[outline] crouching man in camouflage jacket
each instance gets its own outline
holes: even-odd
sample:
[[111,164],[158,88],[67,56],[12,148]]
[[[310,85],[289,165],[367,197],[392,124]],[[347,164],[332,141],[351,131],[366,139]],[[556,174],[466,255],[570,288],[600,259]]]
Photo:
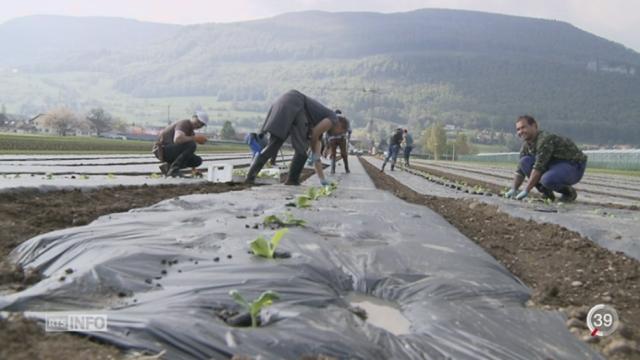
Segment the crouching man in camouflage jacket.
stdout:
[[[581,180],[586,169],[587,157],[570,139],[540,130],[535,119],[527,114],[519,117],[516,123],[517,135],[524,140],[520,155],[519,165],[514,179],[512,188],[504,196],[520,200],[527,197],[532,188],[536,187],[546,199],[555,200],[554,191],[562,194],[560,201],[571,202],[576,199],[577,193],[572,186]],[[526,188],[518,193],[518,189],[524,181],[525,177],[529,178]]]

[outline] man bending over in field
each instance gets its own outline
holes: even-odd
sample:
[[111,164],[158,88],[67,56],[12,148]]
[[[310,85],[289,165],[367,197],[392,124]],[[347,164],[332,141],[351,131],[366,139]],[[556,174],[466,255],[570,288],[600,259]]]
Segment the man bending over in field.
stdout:
[[[526,198],[533,187],[537,188],[546,199],[555,200],[554,190],[562,195],[560,201],[571,202],[576,199],[577,193],[572,186],[580,181],[586,169],[587,156],[570,139],[539,130],[536,120],[532,116],[524,115],[519,117],[516,123],[517,135],[524,140],[521,150],[519,165],[513,183],[512,189],[506,193],[505,197],[510,198],[514,197],[518,200]],[[530,178],[526,188],[518,193],[516,193],[526,177]]]
[[195,169],[202,164],[202,158],[195,155],[196,143],[203,144],[208,140],[203,134],[195,134],[194,130],[201,128],[207,125],[209,119],[207,113],[198,110],[192,117],[193,118],[178,121],[169,126],[162,131],[152,151],[157,158],[163,162],[160,166],[161,172],[166,176],[175,177],[180,175],[180,169],[189,167],[193,168],[195,175]]

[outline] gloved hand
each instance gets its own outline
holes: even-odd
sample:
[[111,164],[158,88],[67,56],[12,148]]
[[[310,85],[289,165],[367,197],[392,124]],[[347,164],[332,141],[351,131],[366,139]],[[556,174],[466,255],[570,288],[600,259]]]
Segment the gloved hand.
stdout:
[[307,165],[311,166],[315,165],[316,162],[320,161],[320,155],[313,152],[312,152],[308,159],[307,164]]
[[513,198],[516,194],[516,189],[513,188],[511,189],[507,192],[504,195],[505,198]]
[[527,197],[529,193],[527,190],[524,190],[517,194],[515,198],[517,200],[521,200]]
[[194,141],[198,143],[199,144],[203,144],[207,141],[207,137],[205,135],[199,134],[195,134],[194,137]]
[[322,186],[328,186],[330,185],[330,181],[326,179],[321,179],[320,182]]

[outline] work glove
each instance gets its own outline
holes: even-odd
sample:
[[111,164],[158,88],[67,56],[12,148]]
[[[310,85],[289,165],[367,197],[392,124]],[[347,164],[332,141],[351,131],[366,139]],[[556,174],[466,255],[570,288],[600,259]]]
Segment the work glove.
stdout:
[[513,188],[511,189],[507,192],[504,195],[505,198],[513,198],[516,194],[516,189]]
[[330,181],[326,179],[321,179],[320,182],[322,186],[328,186],[330,185]]
[[515,199],[517,200],[521,200],[527,197],[529,193],[527,190],[524,190],[517,194]]

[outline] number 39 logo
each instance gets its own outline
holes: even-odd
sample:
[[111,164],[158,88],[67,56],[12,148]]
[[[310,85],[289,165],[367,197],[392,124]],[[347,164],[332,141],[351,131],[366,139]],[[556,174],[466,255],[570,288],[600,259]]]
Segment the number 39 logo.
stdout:
[[614,308],[608,305],[600,304],[591,308],[587,316],[587,325],[591,332],[591,336],[606,336],[612,334],[617,329],[619,322],[618,314]]

